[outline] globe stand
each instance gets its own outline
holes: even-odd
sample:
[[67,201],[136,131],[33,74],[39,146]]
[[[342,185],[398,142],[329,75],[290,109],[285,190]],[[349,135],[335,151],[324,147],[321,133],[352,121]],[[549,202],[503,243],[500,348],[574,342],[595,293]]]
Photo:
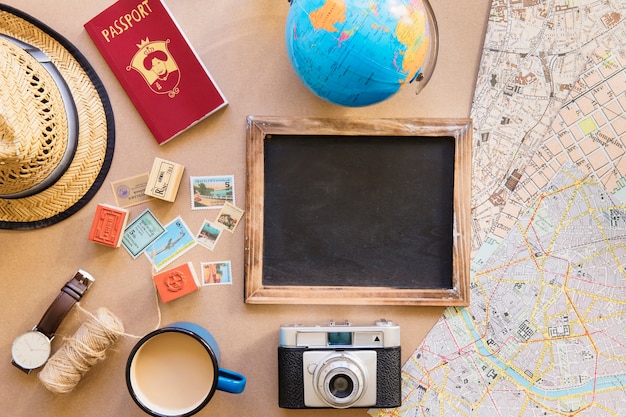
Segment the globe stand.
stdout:
[[438,25],[433,11],[428,0],[422,0],[426,11],[428,22],[428,37],[430,40],[427,52],[422,65],[422,72],[409,83],[415,84],[415,95],[419,94],[428,83],[434,71],[436,65],[438,54]]

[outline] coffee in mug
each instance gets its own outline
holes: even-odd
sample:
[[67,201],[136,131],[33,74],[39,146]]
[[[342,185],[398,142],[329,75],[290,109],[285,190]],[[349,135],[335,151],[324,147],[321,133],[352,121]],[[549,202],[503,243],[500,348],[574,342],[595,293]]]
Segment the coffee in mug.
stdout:
[[245,377],[237,373],[219,368],[219,350],[214,339],[207,330],[193,323],[179,322],[150,333],[139,342],[132,351],[127,364],[127,384],[132,397],[141,408],[148,413],[157,416],[188,416],[197,412],[209,402],[216,389],[234,393],[241,393],[245,385]]

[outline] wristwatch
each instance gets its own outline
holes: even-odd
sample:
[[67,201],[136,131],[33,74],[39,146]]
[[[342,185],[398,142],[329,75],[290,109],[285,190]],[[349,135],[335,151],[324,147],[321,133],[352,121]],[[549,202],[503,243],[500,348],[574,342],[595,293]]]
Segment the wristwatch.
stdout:
[[59,325],[75,303],[79,301],[94,282],[94,277],[80,268],[73,277],[64,285],[59,294],[47,310],[39,322],[32,330],[22,334],[15,339],[12,345],[12,364],[28,374],[33,370],[44,365],[50,356],[51,350],[51,342]]

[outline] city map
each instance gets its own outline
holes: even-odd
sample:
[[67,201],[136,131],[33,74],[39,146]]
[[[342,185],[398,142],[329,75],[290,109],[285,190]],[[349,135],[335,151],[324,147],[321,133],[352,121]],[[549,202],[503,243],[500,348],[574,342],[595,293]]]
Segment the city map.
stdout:
[[396,409],[370,409],[371,416],[476,416],[544,416],[626,416],[626,161],[623,157],[626,145],[626,2],[619,0],[588,1],[493,0],[473,103],[472,265],[469,308],[449,308],[403,366],[403,405]]
[[568,162],[552,179],[531,207],[521,213],[513,229],[486,260],[474,264],[470,306],[466,308],[449,308],[403,367],[403,404],[399,409],[370,411],[373,416],[534,416],[621,416],[626,408],[626,335],[624,278],[625,272],[621,262],[626,258],[626,205],[616,202],[603,186]]

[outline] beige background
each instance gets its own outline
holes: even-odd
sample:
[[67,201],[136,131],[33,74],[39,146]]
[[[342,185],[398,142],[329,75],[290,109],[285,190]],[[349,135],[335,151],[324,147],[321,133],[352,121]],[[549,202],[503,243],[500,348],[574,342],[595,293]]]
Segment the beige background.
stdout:
[[[370,117],[469,117],[489,7],[489,0],[431,0],[440,30],[440,54],[432,80],[418,96],[411,85],[384,103],[364,108],[344,108],[321,101],[306,89],[291,69],[284,47],[284,24],[289,6],[288,0],[169,0],[167,4],[231,104],[166,145],[158,146],[83,28],[85,22],[111,4],[111,0],[11,1],[7,3],[40,19],[74,43],[95,67],[112,100],[117,134],[114,159],[105,183],[91,202],[71,218],[48,228],[32,231],[0,231],[1,258],[0,327],[0,416],[143,416],[127,393],[123,374],[127,357],[136,340],[124,337],[109,351],[107,359],[93,368],[72,393],[62,396],[49,393],[39,382],[35,374],[26,375],[9,365],[12,339],[35,324],[68,278],[80,267],[94,275],[97,281],[81,304],[89,312],[106,306],[123,321],[129,334],[143,335],[156,327],[157,313],[149,263],[143,256],[134,261],[123,248],[111,249],[86,240],[97,202],[114,203],[110,182],[148,171],[155,156],[182,163],[186,169],[176,203],[157,201],[131,208],[131,219],[148,206],[164,224],[180,215],[194,233],[205,217],[214,218],[216,211],[190,211],[189,175],[235,175],[236,204],[243,207],[245,195],[245,121],[247,115]],[[232,260],[233,285],[212,286],[160,307],[163,324],[181,320],[197,322],[213,332],[222,350],[222,367],[243,373],[249,378],[244,393],[237,395],[218,392],[200,416],[305,416],[326,415],[365,416],[367,410],[284,410],[277,407],[277,349],[279,325],[288,322],[325,322],[331,319],[369,322],[384,317],[402,325],[402,358],[406,361],[444,310],[426,307],[247,305],[243,302],[243,256],[244,228],[240,226],[234,235],[224,235],[213,252],[198,246],[179,261],[192,261],[198,270],[200,262]],[[60,348],[63,336],[71,335],[87,317],[75,311],[67,317],[52,347]]]

